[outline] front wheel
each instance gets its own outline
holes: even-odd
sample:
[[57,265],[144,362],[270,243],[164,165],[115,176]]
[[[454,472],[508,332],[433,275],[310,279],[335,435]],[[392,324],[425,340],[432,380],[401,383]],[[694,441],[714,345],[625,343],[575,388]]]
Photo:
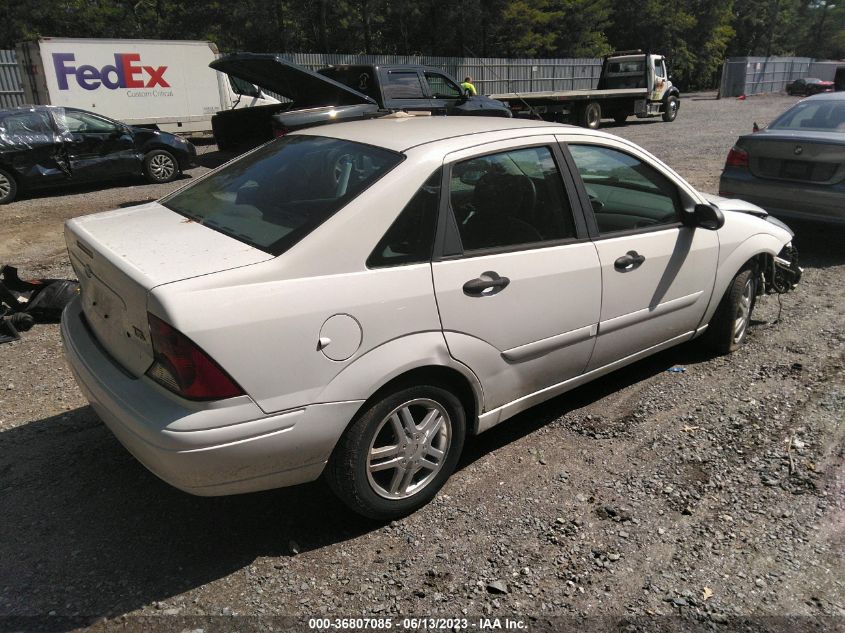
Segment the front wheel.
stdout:
[[174,156],[168,151],[159,149],[148,152],[144,157],[143,166],[144,175],[149,182],[156,184],[160,184],[170,182],[180,175],[180,171],[178,162]]
[[463,447],[466,425],[464,410],[459,399],[446,389],[431,385],[421,385],[398,390],[365,409],[346,431],[333,452],[325,471],[327,483],[336,495],[355,512],[372,519],[391,520],[411,513],[429,502],[444,484],[454,470]]
[[672,122],[676,118],[679,106],[679,99],[675,96],[669,96],[665,103],[662,118],[664,122]]
[[755,305],[758,286],[758,277],[755,266],[748,264],[733,279],[721,301],[711,321],[704,339],[717,354],[728,354],[738,349],[746,340],[752,312]]

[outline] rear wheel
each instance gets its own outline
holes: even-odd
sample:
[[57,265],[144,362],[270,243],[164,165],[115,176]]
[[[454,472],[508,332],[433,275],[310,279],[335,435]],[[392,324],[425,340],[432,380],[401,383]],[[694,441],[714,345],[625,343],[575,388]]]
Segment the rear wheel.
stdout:
[[597,129],[599,128],[602,116],[601,111],[601,105],[597,102],[589,102],[581,110],[579,118],[579,125],[591,129]]
[[144,174],[148,181],[157,184],[166,183],[175,179],[180,173],[179,164],[175,157],[168,151],[159,149],[148,152],[145,156],[143,163]]
[[443,485],[454,470],[463,446],[466,426],[464,412],[459,399],[446,389],[432,385],[423,385],[398,390],[365,409],[345,432],[328,463],[325,473],[327,482],[336,495],[355,512],[372,519],[389,520],[409,514],[429,502]]
[[5,170],[0,169],[0,204],[6,204],[12,202],[15,198],[17,194],[17,185],[13,176]]
[[739,348],[744,342],[747,337],[752,312],[756,302],[758,279],[756,268],[753,264],[748,264],[735,276],[722,299],[711,321],[704,339],[717,354],[728,354]]
[[671,122],[675,120],[679,105],[679,99],[675,96],[670,96],[666,99],[662,116],[663,122]]

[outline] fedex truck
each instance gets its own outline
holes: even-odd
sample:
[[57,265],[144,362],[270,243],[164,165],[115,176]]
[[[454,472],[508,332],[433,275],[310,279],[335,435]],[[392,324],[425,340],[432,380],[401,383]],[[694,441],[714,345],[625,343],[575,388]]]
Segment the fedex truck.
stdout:
[[211,117],[219,111],[278,103],[277,99],[266,95],[254,85],[210,69],[208,65],[220,55],[213,42],[109,39],[42,38],[17,44],[16,51],[27,103],[33,104],[73,107],[100,113],[131,125],[152,127],[173,133],[197,133],[211,131]]

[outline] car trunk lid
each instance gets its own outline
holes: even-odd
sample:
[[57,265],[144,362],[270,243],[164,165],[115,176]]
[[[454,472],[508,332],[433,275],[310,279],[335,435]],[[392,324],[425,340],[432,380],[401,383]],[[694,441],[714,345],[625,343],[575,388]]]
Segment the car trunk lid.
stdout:
[[147,297],[150,290],[163,284],[257,263],[271,259],[271,255],[186,218],[156,203],[74,219],[66,223],[65,234],[70,260],[80,281],[83,312],[88,326],[100,344],[120,366],[134,376],[141,376],[154,360],[147,317]]
[[253,53],[239,53],[225,56],[208,64],[211,68],[252,83],[293,101],[299,106],[377,104],[372,98],[343,84],[294,64],[277,55]]
[[845,134],[838,133],[805,131],[793,133],[771,130],[744,137],[739,144],[749,154],[749,168],[753,175],[761,178],[829,185],[845,180]]

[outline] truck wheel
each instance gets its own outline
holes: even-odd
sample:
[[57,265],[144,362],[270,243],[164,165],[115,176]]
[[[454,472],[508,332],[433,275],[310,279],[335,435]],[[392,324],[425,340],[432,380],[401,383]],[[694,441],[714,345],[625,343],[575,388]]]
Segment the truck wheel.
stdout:
[[601,111],[601,105],[597,102],[589,102],[581,109],[579,119],[579,125],[591,129],[598,129],[602,118]]
[[617,113],[613,116],[614,122],[620,125],[621,125],[625,123],[629,115],[626,113]]
[[144,156],[143,167],[144,174],[148,181],[155,184],[167,183],[175,179],[180,173],[179,165],[176,159],[171,153],[164,150],[157,149],[149,152]]
[[13,176],[4,170],[0,169],[0,205],[10,203],[15,199],[17,192],[17,185]]
[[664,122],[671,122],[675,120],[679,105],[679,99],[675,96],[669,96],[665,103],[662,118]]

